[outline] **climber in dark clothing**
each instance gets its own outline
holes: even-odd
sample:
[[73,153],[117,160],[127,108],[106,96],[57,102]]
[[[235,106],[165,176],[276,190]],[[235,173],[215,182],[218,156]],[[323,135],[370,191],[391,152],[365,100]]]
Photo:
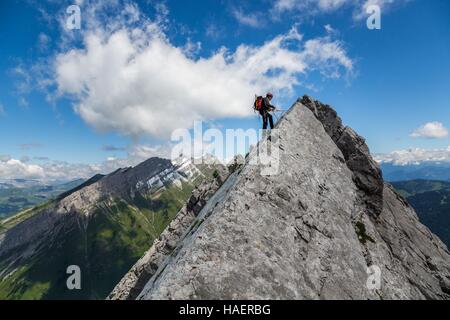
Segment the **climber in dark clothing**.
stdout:
[[267,129],[268,121],[272,130],[274,126],[273,121],[273,116],[269,113],[277,108],[271,104],[271,101],[273,97],[273,94],[269,92],[263,100],[263,104],[261,109],[260,110],[260,115],[262,116],[263,122],[263,130]]

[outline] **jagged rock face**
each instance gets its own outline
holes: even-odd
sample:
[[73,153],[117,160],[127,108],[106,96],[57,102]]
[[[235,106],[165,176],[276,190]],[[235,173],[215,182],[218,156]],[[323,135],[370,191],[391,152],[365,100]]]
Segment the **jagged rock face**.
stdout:
[[348,167],[353,173],[353,178],[355,183],[362,191],[362,195],[370,210],[374,215],[378,215],[382,211],[383,205],[383,189],[384,185],[380,168],[370,155],[370,151],[365,142],[365,139],[360,136],[349,127],[343,126],[342,121],[335,111],[329,106],[321,103],[308,96],[305,96],[299,101],[305,106],[311,110],[317,118],[323,125],[326,131],[343,154]]
[[[188,233],[147,283],[137,299],[426,299],[450,299],[450,255],[444,244],[419,222],[414,210],[389,185],[384,184],[378,167],[371,157],[363,139],[349,128],[345,128],[334,110],[308,97],[303,97],[279,120],[280,137],[271,139],[279,143],[280,153],[279,173],[265,177],[258,166],[247,164],[233,174],[207,203],[189,227]],[[373,280],[370,268],[380,270],[381,286],[372,286],[367,282]],[[250,152],[248,159],[256,156],[259,147]]]

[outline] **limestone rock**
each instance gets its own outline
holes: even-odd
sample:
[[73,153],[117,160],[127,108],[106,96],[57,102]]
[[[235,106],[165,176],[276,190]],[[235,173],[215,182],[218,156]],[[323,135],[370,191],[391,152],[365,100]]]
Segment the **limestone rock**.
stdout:
[[[419,221],[414,211],[402,197],[383,181],[380,169],[371,156],[364,140],[350,128],[344,127],[335,110],[305,95],[277,123],[278,135],[271,138],[272,146],[280,146],[279,171],[271,175],[262,174],[261,167],[248,162],[231,175],[187,226],[177,232],[184,232],[172,253],[155,263],[151,278],[144,276],[137,299],[449,299],[450,267],[450,255],[444,244],[423,225]],[[246,160],[255,159],[264,140],[251,151]]]

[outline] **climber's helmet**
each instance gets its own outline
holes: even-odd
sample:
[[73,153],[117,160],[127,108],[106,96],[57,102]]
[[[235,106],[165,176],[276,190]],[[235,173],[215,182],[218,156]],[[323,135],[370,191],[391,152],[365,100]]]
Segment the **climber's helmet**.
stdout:
[[273,94],[269,92],[269,93],[266,94],[267,98],[272,99],[273,98]]

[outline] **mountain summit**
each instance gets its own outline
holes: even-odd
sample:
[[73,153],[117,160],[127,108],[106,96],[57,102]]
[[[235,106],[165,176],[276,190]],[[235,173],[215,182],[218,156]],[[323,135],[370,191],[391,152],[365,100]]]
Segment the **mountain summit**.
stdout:
[[[420,222],[411,206],[388,184],[384,182],[378,165],[372,158],[365,141],[350,128],[344,126],[333,108],[304,95],[278,122],[279,135],[276,139],[280,151],[279,174],[262,175],[259,167],[249,163],[260,151],[261,143],[249,153],[244,165],[236,170],[203,206],[194,219],[182,229],[169,226],[164,232],[166,238],[176,239],[169,254],[141,261],[140,269],[148,268],[153,272],[128,274],[116,288],[111,298],[162,299],[450,299],[450,255],[445,245]],[[129,294],[135,287],[125,284],[130,277],[142,284],[137,293]]]

